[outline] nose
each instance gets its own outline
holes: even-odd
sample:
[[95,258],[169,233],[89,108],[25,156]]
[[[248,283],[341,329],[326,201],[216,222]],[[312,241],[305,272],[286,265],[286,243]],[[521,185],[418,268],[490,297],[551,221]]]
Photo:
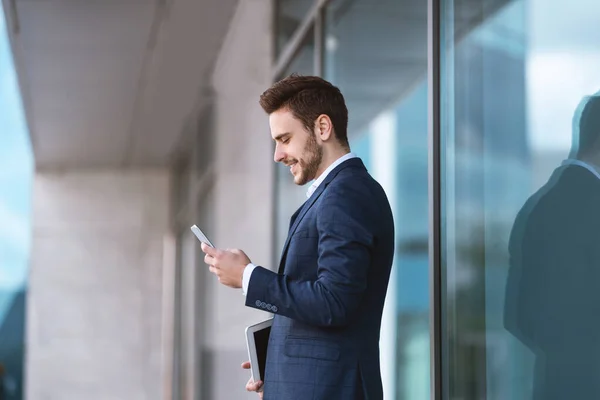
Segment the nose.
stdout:
[[275,149],[274,156],[274,161],[277,162],[282,162],[285,158],[285,154],[284,152],[280,150],[279,144],[277,144]]

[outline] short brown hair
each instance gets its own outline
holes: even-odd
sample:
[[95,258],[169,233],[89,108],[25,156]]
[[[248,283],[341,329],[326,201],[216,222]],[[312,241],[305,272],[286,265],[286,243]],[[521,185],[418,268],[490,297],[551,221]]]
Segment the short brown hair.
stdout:
[[317,76],[302,76],[293,74],[277,82],[260,96],[260,104],[267,115],[286,107],[296,118],[300,120],[309,132],[313,132],[315,122],[319,115],[325,114],[331,119],[336,138],[343,146],[350,148],[347,135],[348,113],[344,98],[340,90],[329,82]]

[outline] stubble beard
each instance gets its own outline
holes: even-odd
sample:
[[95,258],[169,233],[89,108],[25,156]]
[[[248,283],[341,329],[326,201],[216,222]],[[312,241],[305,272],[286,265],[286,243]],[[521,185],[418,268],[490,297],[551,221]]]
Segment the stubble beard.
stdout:
[[315,178],[323,158],[323,148],[318,143],[313,133],[309,138],[304,149],[303,156],[297,161],[300,168],[299,174],[294,178],[295,184],[300,186],[304,185]]

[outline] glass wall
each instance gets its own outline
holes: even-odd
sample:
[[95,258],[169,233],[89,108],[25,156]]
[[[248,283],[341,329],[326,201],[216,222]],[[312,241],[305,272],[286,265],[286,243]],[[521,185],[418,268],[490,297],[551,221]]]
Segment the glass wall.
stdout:
[[[429,399],[429,347],[427,161],[427,2],[374,2],[366,0],[348,1],[337,0],[326,3],[320,18],[314,22],[317,32],[322,32],[319,46],[315,46],[311,32],[282,77],[292,73],[315,74],[314,61],[322,47],[324,77],[340,88],[345,97],[349,112],[349,137],[352,151],[361,157],[370,172],[383,186],[390,200],[395,217],[397,241],[395,263],[385,306],[380,347],[382,376],[386,399]],[[277,223],[276,252],[280,251],[287,235],[289,217],[306,199],[306,187],[295,186],[286,168],[277,167]]]
[[276,53],[279,54],[292,36],[300,26],[311,8],[315,4],[315,0],[279,0],[276,4],[276,23],[277,27],[276,46]]
[[[398,239],[394,268],[382,328],[382,371],[387,399],[429,399],[429,331],[442,334],[434,359],[441,362],[441,381],[435,399],[600,399],[597,356],[596,287],[600,254],[597,242],[600,219],[594,209],[600,202],[600,106],[600,49],[595,42],[600,33],[595,17],[600,6],[590,0],[543,2],[539,0],[431,0],[434,12],[428,17],[426,2],[390,1],[377,2],[330,0],[315,17],[316,46],[302,48],[322,61],[324,77],[340,87],[346,98],[350,113],[349,132],[352,150],[362,158],[374,177],[382,183],[393,205]],[[440,304],[433,304],[440,326],[429,325],[429,264],[437,266],[436,259],[429,258],[428,244],[435,235],[428,227],[428,216],[437,203],[427,188],[427,171],[436,173],[428,163],[427,125],[439,121],[440,133],[432,136],[439,151],[440,218],[432,221],[440,230],[441,245],[432,251],[441,258]],[[285,174],[280,176],[276,197],[279,245],[286,238],[288,217],[304,199]],[[440,71],[439,112],[428,113],[427,61]],[[427,60],[427,29],[437,34],[430,37],[441,50],[440,59]],[[305,68],[296,68],[292,61],[287,72],[311,73],[314,67],[305,59]]]
[[350,2],[338,0],[329,3],[326,9],[325,40],[325,78],[340,88],[345,97],[349,112],[349,132],[351,148],[362,159],[372,175],[384,188],[392,206],[396,225],[396,254],[385,306],[380,345],[382,376],[386,398],[409,399],[429,398],[428,214],[427,159],[427,2],[375,2],[364,0]]
[[599,3],[585,0],[545,2],[541,0],[500,0],[488,2],[448,0],[437,3],[441,6],[441,129],[442,349],[442,399],[600,399],[598,340],[600,325],[597,319],[600,255],[598,243],[600,220],[596,208],[600,203],[600,142],[600,102],[589,97],[600,90],[600,50],[596,39],[600,36]]
[[204,265],[204,257],[197,240],[190,230],[191,221],[202,228],[203,232],[209,237],[215,237],[215,175],[212,167],[215,141],[214,134],[214,110],[210,107],[199,114],[193,124],[189,125],[187,144],[177,156],[172,168],[172,230],[175,240],[175,263],[164,275],[173,280],[173,293],[172,316],[167,315],[173,320],[173,339],[171,379],[172,388],[171,393],[173,399],[210,399],[214,397],[216,379],[214,352],[210,345],[209,324],[201,322],[214,320],[212,303],[216,295],[210,281],[213,276]]
[[0,398],[11,400],[23,399],[24,374],[26,293],[30,245],[30,225],[31,189],[33,174],[33,160],[30,147],[29,136],[20,95],[2,8],[0,3],[0,235]]
[[[274,265],[278,265],[282,249],[286,240],[289,226],[289,221],[292,214],[307,200],[306,193],[308,186],[300,187],[294,184],[293,179],[288,168],[285,165],[277,163],[275,167],[275,190],[276,194],[275,203],[276,212],[275,219],[275,228]],[[294,73],[302,75],[314,75],[315,44],[314,25],[304,38],[296,54],[284,72],[281,77],[284,77]]]

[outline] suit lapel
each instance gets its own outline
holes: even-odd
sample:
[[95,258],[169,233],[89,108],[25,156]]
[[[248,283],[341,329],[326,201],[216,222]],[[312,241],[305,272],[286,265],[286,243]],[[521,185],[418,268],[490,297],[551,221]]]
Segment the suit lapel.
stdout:
[[290,221],[288,229],[288,235],[295,221],[300,213],[306,205],[309,200],[308,198],[295,212],[290,219]]
[[308,211],[324,191],[327,186],[340,171],[345,168],[351,166],[361,166],[365,168],[363,162],[358,158],[353,158],[344,162],[331,171],[326,178],[311,196],[294,214],[291,218],[289,231],[283,248],[278,270],[278,273],[282,274],[285,263],[290,241],[298,226]]
[[291,238],[295,232],[299,224],[302,220],[308,211],[322,193],[324,189],[325,185],[320,185],[317,189],[298,211],[293,215],[291,220],[291,224],[282,253],[279,265],[279,273],[281,273],[284,265]]

